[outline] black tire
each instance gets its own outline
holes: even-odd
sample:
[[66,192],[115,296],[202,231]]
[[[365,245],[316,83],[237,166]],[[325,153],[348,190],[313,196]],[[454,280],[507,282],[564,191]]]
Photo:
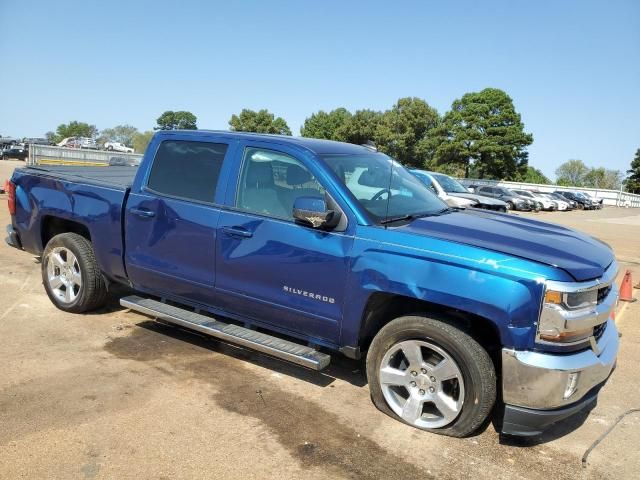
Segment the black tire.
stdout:
[[515,209],[515,205],[510,201],[509,201],[507,202],[506,203],[506,207],[508,211],[513,210]]
[[488,418],[496,399],[496,377],[494,365],[486,350],[470,336],[444,318],[437,319],[420,316],[404,316],[391,321],[380,330],[374,339],[367,354],[366,365],[367,376],[372,400],[378,409],[393,418],[418,428],[405,421],[390,408],[385,399],[378,376],[378,372],[386,352],[399,342],[410,340],[424,340],[438,346],[453,358],[461,372],[464,383],[464,399],[461,411],[452,423],[436,429],[422,428],[424,430],[439,434],[455,437],[463,437],[473,434]]
[[578,203],[577,208],[580,210],[584,210],[585,208],[584,204],[580,203]]
[[[41,269],[43,283],[48,296],[54,305],[61,310],[72,313],[82,313],[100,308],[107,302],[107,284],[98,265],[91,242],[80,235],[73,233],[64,233],[55,236],[48,242],[42,256]],[[69,250],[76,257],[82,280],[75,299],[68,303],[64,302],[55,294],[48,278],[48,272],[49,264],[52,260],[51,254],[55,248],[63,248]]]

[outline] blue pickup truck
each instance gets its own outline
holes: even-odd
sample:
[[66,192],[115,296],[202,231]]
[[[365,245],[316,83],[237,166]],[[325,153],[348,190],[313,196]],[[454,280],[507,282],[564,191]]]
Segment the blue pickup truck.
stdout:
[[42,281],[50,300],[63,311],[80,313],[101,307],[114,283],[127,285],[137,294],[120,299],[123,306],[158,319],[318,370],[327,366],[333,353],[364,360],[372,401],[383,413],[420,429],[457,437],[470,435],[493,417],[507,435],[536,435],[553,423],[592,406],[615,365],[619,339],[611,314],[619,296],[614,281],[618,268],[612,250],[603,242],[574,230],[499,212],[450,208],[404,168],[386,155],[361,146],[313,139],[214,131],[160,131],[154,136],[139,166],[86,167],[36,166],[16,169],[7,187],[12,224],[7,227],[9,245],[41,257]]

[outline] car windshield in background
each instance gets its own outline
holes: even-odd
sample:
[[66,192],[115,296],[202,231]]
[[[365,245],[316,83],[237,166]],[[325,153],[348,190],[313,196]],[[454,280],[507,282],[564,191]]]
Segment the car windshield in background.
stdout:
[[419,180],[397,162],[392,161],[390,157],[380,153],[354,155],[348,154],[328,154],[320,156],[346,186],[365,209],[371,214],[375,221],[379,223],[395,219],[407,219],[437,214],[448,210],[447,205],[434,194]]
[[446,175],[434,173],[430,174],[436,179],[444,191],[448,193],[469,193],[467,189],[454,179]]

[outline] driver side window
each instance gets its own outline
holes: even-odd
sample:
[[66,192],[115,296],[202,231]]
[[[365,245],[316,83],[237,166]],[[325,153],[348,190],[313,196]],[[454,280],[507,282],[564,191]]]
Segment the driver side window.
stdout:
[[236,206],[242,210],[254,213],[293,221],[292,211],[295,200],[300,196],[324,198],[325,190],[306,167],[292,156],[273,150],[249,147],[245,150],[236,202]]

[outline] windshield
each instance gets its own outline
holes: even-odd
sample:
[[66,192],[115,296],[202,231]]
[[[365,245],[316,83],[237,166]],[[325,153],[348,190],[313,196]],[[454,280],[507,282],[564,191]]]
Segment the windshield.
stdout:
[[461,185],[458,181],[446,175],[434,173],[430,174],[436,179],[444,191],[448,193],[469,193],[467,189]]
[[515,193],[521,196],[525,196],[531,198],[534,196],[530,193],[531,192],[520,190],[514,190]]
[[447,205],[433,193],[419,180],[397,162],[393,161],[393,175],[391,158],[381,153],[373,153],[366,154],[329,154],[320,156],[342,181],[364,208],[373,216],[375,221],[379,223],[388,219],[431,215],[440,213],[447,209]]

